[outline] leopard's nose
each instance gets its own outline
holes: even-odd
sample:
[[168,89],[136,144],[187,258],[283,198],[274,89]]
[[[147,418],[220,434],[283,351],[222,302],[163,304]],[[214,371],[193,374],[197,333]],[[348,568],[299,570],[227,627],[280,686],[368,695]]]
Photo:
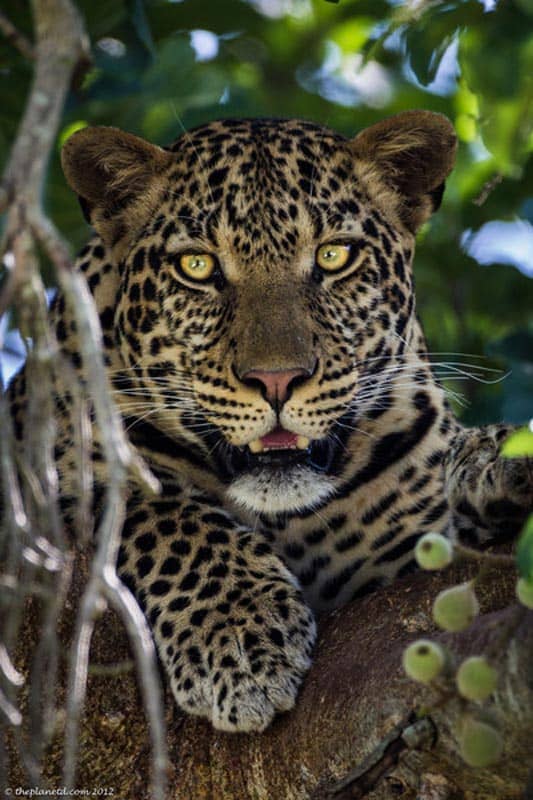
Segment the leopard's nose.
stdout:
[[298,385],[309,378],[312,372],[303,368],[292,368],[294,369],[272,370],[250,370],[240,377],[242,381],[249,384],[259,384],[264,395],[270,404],[275,408],[280,408],[286,401],[297,384]]

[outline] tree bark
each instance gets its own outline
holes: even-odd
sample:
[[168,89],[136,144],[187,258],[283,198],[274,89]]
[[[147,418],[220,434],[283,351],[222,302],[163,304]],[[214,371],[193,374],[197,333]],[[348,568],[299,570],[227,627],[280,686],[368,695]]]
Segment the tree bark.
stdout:
[[[482,614],[466,632],[454,635],[437,633],[431,620],[431,603],[438,590],[471,576],[474,565],[452,568],[441,575],[418,574],[322,618],[315,660],[293,711],[277,718],[265,734],[235,735],[215,732],[207,722],[180,714],[167,691],[166,704],[169,762],[169,800],[328,800],[410,798],[421,800],[516,800],[523,797],[533,759],[533,613],[511,604],[515,579],[514,570],[501,570],[480,588]],[[126,638],[118,618],[108,611],[96,627],[90,660],[99,667],[90,677],[81,740],[77,786],[81,789],[109,789],[118,798],[141,800],[149,797],[150,748],[149,736],[133,671],[110,666],[130,659]],[[411,682],[402,671],[401,658],[404,647],[412,640],[428,635],[446,644],[457,659],[491,650],[499,665],[500,681],[494,697],[485,705],[505,738],[504,756],[492,767],[477,770],[466,766],[457,751],[456,733],[462,712],[475,706],[459,699],[450,682],[440,691]],[[62,735],[63,712],[58,712],[57,733],[48,756],[46,773],[52,787],[61,785]],[[29,614],[18,667],[26,671],[31,652],[33,614]],[[71,636],[75,599],[60,626],[65,646]],[[14,763],[11,786],[25,786],[22,769]]]

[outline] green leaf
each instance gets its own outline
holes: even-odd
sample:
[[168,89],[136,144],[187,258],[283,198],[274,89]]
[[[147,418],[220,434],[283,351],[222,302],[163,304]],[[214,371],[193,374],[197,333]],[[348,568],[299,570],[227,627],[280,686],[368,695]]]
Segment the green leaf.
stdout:
[[347,20],[343,22],[331,30],[330,37],[341,49],[344,53],[351,53],[358,52],[367,41],[371,32],[374,27],[374,22],[373,18],[360,16],[356,18]]
[[502,455],[512,458],[517,457],[533,456],[533,430],[529,427],[524,427],[512,434],[504,443],[501,451]]
[[531,514],[528,519],[518,542],[516,558],[519,572],[522,577],[529,581],[533,581],[533,514]]

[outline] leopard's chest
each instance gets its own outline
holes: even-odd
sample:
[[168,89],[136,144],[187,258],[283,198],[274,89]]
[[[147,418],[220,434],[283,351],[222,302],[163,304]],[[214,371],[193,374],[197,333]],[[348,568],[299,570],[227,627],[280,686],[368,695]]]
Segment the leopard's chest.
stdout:
[[430,530],[445,531],[449,521],[449,512],[443,489],[442,463],[437,462],[430,467],[425,466],[426,459],[411,458],[400,462],[372,482],[354,487],[343,496],[336,497],[323,508],[296,517],[286,518],[278,517],[270,526],[275,548],[299,581],[308,604],[317,612],[331,610],[413,569],[413,549],[419,536]]

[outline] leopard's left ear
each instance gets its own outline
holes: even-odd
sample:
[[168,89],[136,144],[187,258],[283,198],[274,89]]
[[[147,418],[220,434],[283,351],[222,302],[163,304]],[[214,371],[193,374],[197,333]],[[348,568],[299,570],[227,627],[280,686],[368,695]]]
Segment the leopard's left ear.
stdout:
[[351,141],[351,148],[361,166],[362,174],[371,186],[373,175],[382,183],[393,189],[396,196],[396,210],[407,228],[413,232],[440,206],[444,189],[444,182],[453,167],[457,144],[456,134],[450,121],[443,115],[429,111],[414,110],[401,113],[386,119],[362,131]]

